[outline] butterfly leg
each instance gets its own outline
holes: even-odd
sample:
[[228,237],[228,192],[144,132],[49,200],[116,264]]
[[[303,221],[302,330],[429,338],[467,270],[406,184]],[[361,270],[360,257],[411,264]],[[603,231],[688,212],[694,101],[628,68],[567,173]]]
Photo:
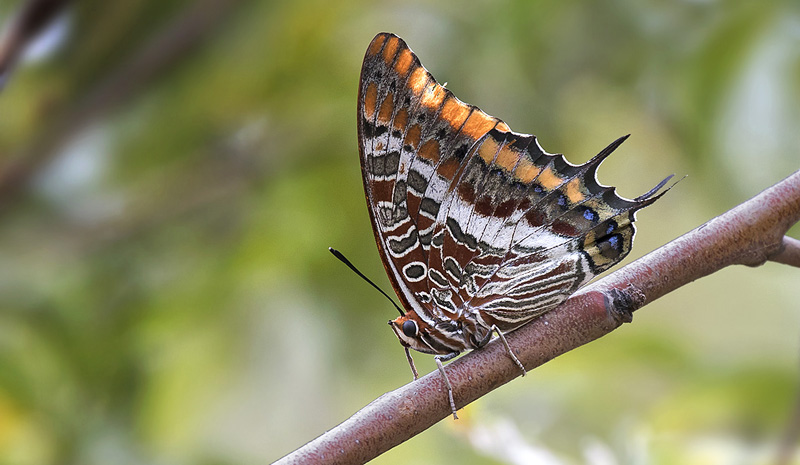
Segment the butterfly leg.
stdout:
[[414,380],[415,381],[417,380],[419,376],[408,347],[404,347],[405,353],[408,361],[411,368]]
[[498,336],[504,345],[508,354],[514,362],[522,371],[522,376],[525,376],[527,374],[526,370],[523,365],[514,353],[503,334],[496,325],[492,325],[492,330],[497,333]]
[[448,391],[448,395],[452,413],[454,419],[458,419],[456,412],[456,408],[454,400],[452,387],[446,374],[442,362],[452,359],[459,355],[459,352],[453,352],[447,355],[439,356],[435,356],[434,359],[443,378]]

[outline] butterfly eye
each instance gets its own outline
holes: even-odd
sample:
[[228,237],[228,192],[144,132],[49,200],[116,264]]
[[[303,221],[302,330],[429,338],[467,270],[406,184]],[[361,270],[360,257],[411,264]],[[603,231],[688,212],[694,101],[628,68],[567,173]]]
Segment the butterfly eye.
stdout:
[[417,324],[412,320],[408,320],[403,323],[402,330],[405,335],[409,337],[415,337],[417,334],[417,329],[418,331]]

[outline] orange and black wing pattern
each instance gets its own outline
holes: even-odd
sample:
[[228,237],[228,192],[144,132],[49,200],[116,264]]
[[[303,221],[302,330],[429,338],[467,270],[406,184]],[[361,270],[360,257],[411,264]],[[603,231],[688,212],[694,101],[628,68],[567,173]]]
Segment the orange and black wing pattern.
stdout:
[[562,155],[545,153],[533,135],[515,133],[502,121],[458,99],[434,79],[403,40],[393,34],[381,33],[374,38],[366,53],[362,69],[358,100],[358,135],[365,192],[376,239],[385,268],[405,307],[433,320],[479,317],[478,324],[493,325],[509,330],[554,307],[591,278],[623,259],[630,250],[634,234],[634,212],[655,201],[664,182],[643,196],[630,200],[617,196],[613,188],[599,184],[595,175],[598,165],[626,138],[620,138],[584,165],[571,165]]

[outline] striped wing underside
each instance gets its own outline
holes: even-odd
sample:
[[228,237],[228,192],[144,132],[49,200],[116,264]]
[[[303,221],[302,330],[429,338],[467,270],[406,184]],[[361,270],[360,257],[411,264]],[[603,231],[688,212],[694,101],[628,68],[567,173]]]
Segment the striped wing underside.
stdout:
[[401,38],[389,33],[378,34],[368,48],[362,68],[358,101],[358,134],[364,185],[378,248],[392,284],[406,308],[415,310],[419,315],[442,319],[479,311],[484,321],[497,325],[502,330],[511,330],[557,305],[594,276],[620,261],[630,250],[634,234],[634,212],[656,200],[655,189],[633,201],[616,196],[614,188],[600,185],[595,176],[598,165],[624,138],[617,141],[584,165],[571,165],[562,155],[545,153],[534,136],[512,132],[505,123],[456,98],[450,91],[438,84]]

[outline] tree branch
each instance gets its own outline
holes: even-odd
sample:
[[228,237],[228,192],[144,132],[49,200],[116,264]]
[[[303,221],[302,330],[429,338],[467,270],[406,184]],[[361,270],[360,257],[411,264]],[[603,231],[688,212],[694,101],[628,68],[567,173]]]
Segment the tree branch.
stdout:
[[[566,352],[607,334],[625,322],[631,321],[633,311],[681,286],[733,264],[759,265],[771,259],[784,263],[796,264],[798,240],[783,237],[787,230],[800,219],[800,170],[755,197],[632,263],[579,291],[559,307],[506,336],[508,342],[528,371]],[[324,464],[363,463],[425,430],[451,414],[443,378],[435,371],[417,380],[381,396],[336,427],[275,463],[280,465],[305,463]],[[462,407],[520,375],[520,370],[506,354],[503,345],[495,339],[485,347],[469,353],[446,366],[457,406]]]
[[782,244],[783,246],[779,252],[774,256],[769,258],[771,260],[780,263],[796,267],[800,267],[800,241],[784,235]]

